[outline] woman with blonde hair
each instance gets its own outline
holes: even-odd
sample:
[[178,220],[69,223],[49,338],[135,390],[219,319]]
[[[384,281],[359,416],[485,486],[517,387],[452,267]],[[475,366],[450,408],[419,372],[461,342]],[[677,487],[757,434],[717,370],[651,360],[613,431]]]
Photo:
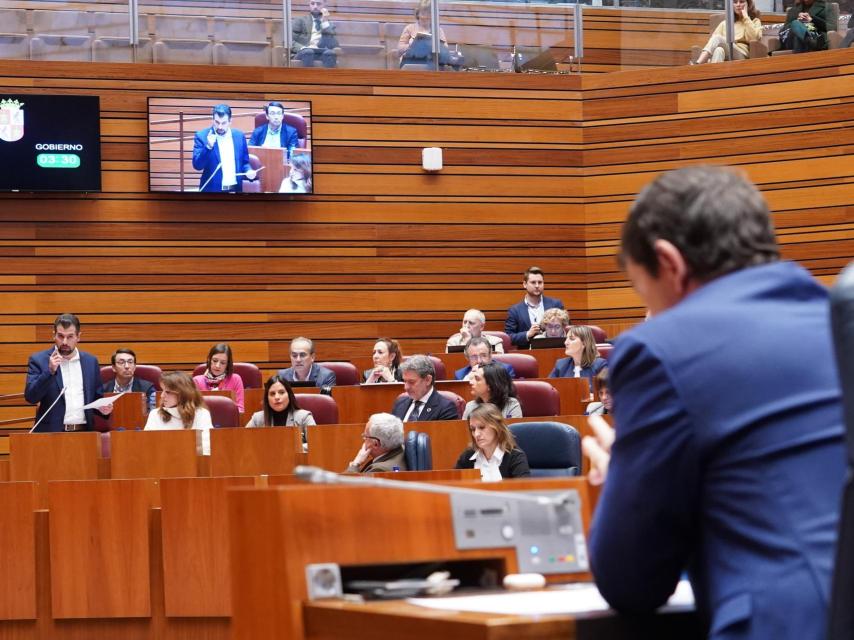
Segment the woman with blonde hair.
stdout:
[[[754,0],[733,0],[734,41],[733,48],[733,60],[745,59],[749,57],[749,43],[760,39],[762,35],[761,15],[754,5]],[[726,38],[726,20],[723,20],[715,29],[696,61],[691,61],[691,64],[703,64],[707,62],[719,63],[730,59],[728,46]]]
[[472,446],[465,449],[456,461],[455,469],[480,469],[482,481],[499,481],[505,478],[512,478],[530,476],[530,469],[525,452],[518,448],[500,410],[492,403],[483,403],[474,408],[469,417],[469,432]]
[[200,452],[204,455],[210,455],[210,430],[213,426],[209,410],[205,407],[202,395],[190,376],[183,372],[175,371],[164,374],[161,378],[161,388],[160,403],[158,409],[150,413],[144,430],[171,430],[192,429],[201,430],[201,441]]

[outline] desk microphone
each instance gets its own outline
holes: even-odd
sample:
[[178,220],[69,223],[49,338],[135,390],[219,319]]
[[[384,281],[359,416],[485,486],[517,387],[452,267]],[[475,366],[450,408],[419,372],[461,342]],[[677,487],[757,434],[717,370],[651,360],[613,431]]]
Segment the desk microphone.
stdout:
[[221,168],[222,166],[222,162],[220,162],[205,182],[200,189],[200,191],[204,191],[212,179]]
[[314,466],[296,466],[293,473],[300,479],[315,484],[342,484],[444,494],[449,496],[456,544],[458,549],[474,549],[515,547],[520,573],[562,574],[589,571],[589,566],[581,516],[581,502],[577,490],[555,492],[551,495],[535,495],[525,492],[490,491],[421,482],[412,482],[373,477],[369,475],[350,475],[340,474]]
[[32,434],[50,412],[56,404],[63,396],[67,390],[67,386],[63,386],[60,392],[57,397],[54,401],[36,422],[28,433]]

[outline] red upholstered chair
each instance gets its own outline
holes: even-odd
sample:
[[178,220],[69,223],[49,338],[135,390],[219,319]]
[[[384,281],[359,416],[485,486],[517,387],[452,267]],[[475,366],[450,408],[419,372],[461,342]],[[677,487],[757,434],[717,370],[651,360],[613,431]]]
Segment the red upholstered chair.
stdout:
[[517,349],[512,345],[509,335],[504,332],[500,331],[489,331],[483,330],[482,334],[490,335],[500,337],[502,341],[504,352],[506,353]]
[[443,395],[446,399],[450,400],[455,403],[459,418],[463,415],[466,403],[466,402],[462,397],[455,393],[451,391],[443,390],[439,390],[439,393]]
[[[238,362],[233,362],[233,372],[238,375],[241,379],[245,388],[261,388],[263,384],[262,374],[260,370],[254,363]],[[202,363],[194,368],[192,375],[194,377],[199,375],[203,375],[207,367],[206,363]]]
[[[159,366],[153,365],[140,365],[136,366],[134,377],[150,382],[154,385],[156,390],[161,391],[160,381],[162,374],[162,370]],[[114,379],[115,375],[111,366],[102,366],[100,370],[100,375],[102,383],[106,383],[110,380]]]
[[596,342],[599,343],[603,343],[607,341],[607,334],[604,330],[599,327],[595,325],[587,325],[590,329]]
[[[300,147],[304,147],[307,134],[307,123],[302,115],[290,112],[286,112],[283,117],[284,123],[296,129],[298,136]],[[255,115],[255,128],[262,126],[268,122],[266,113],[263,111]]]
[[304,409],[311,412],[317,424],[339,424],[339,414],[337,404],[334,398],[330,396],[322,394],[294,394],[300,409]]
[[[242,182],[241,190],[245,193],[261,193],[261,180],[257,179],[251,182],[247,179]],[[261,161],[255,154],[248,154],[250,167],[256,171],[261,168]]]
[[355,365],[349,362],[332,361],[334,362],[319,362],[318,365],[326,368],[332,371],[336,374],[336,386],[358,385],[361,381],[361,374]]
[[609,359],[613,349],[613,345],[609,343],[597,343],[596,346],[600,357],[607,359]]
[[517,379],[535,378],[539,378],[539,365],[537,359],[533,356],[529,354],[519,353],[493,354],[493,360],[500,361],[513,367],[516,373]]
[[[436,373],[434,381],[443,380],[447,380],[445,366],[443,361],[435,356],[429,355],[427,356],[433,364]],[[407,356],[403,358],[404,363],[412,356]]]
[[243,426],[240,422],[240,414],[236,403],[228,396],[203,396],[204,402],[211,414],[211,417],[214,428],[230,428]]
[[517,397],[522,409],[523,416],[528,417],[553,416],[560,414],[560,399],[557,390],[549,383],[538,380],[523,380],[515,382]]

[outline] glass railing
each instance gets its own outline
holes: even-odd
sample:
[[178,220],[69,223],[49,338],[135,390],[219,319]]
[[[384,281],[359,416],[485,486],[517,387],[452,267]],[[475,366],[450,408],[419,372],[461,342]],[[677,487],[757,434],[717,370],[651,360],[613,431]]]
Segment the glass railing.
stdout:
[[[358,69],[437,69],[451,71],[587,72],[594,73],[684,65],[699,57],[725,13],[725,0],[589,0],[580,4],[560,2],[455,2],[441,0],[435,9],[429,0],[398,2],[391,0],[339,0],[315,21],[309,12],[309,0],[224,0],[182,5],[154,0],[129,0],[127,5],[95,0],[84,3],[28,0],[0,0],[0,58],[248,66],[329,66]],[[762,57],[782,46],[777,29],[784,20],[784,0],[755,0],[762,13],[763,32],[755,44],[728,45],[716,57]],[[841,46],[852,0],[828,4],[829,47]],[[436,19],[440,29],[431,28]]]

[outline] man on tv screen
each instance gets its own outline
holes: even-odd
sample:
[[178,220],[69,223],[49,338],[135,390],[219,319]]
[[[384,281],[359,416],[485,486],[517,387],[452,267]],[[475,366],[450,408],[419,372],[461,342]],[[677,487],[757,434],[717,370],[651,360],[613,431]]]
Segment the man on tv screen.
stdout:
[[199,186],[200,192],[241,192],[243,178],[252,181],[256,179],[256,171],[250,167],[248,148],[244,132],[231,128],[232,113],[229,105],[221,104],[213,108],[211,126],[197,132],[194,139],[193,162],[194,169],[202,171]]
[[279,102],[271,102],[264,107],[268,122],[254,129],[250,139],[250,146],[258,146],[287,149],[287,155],[289,159],[292,150],[299,145],[297,130],[283,121],[285,112],[284,106]]

